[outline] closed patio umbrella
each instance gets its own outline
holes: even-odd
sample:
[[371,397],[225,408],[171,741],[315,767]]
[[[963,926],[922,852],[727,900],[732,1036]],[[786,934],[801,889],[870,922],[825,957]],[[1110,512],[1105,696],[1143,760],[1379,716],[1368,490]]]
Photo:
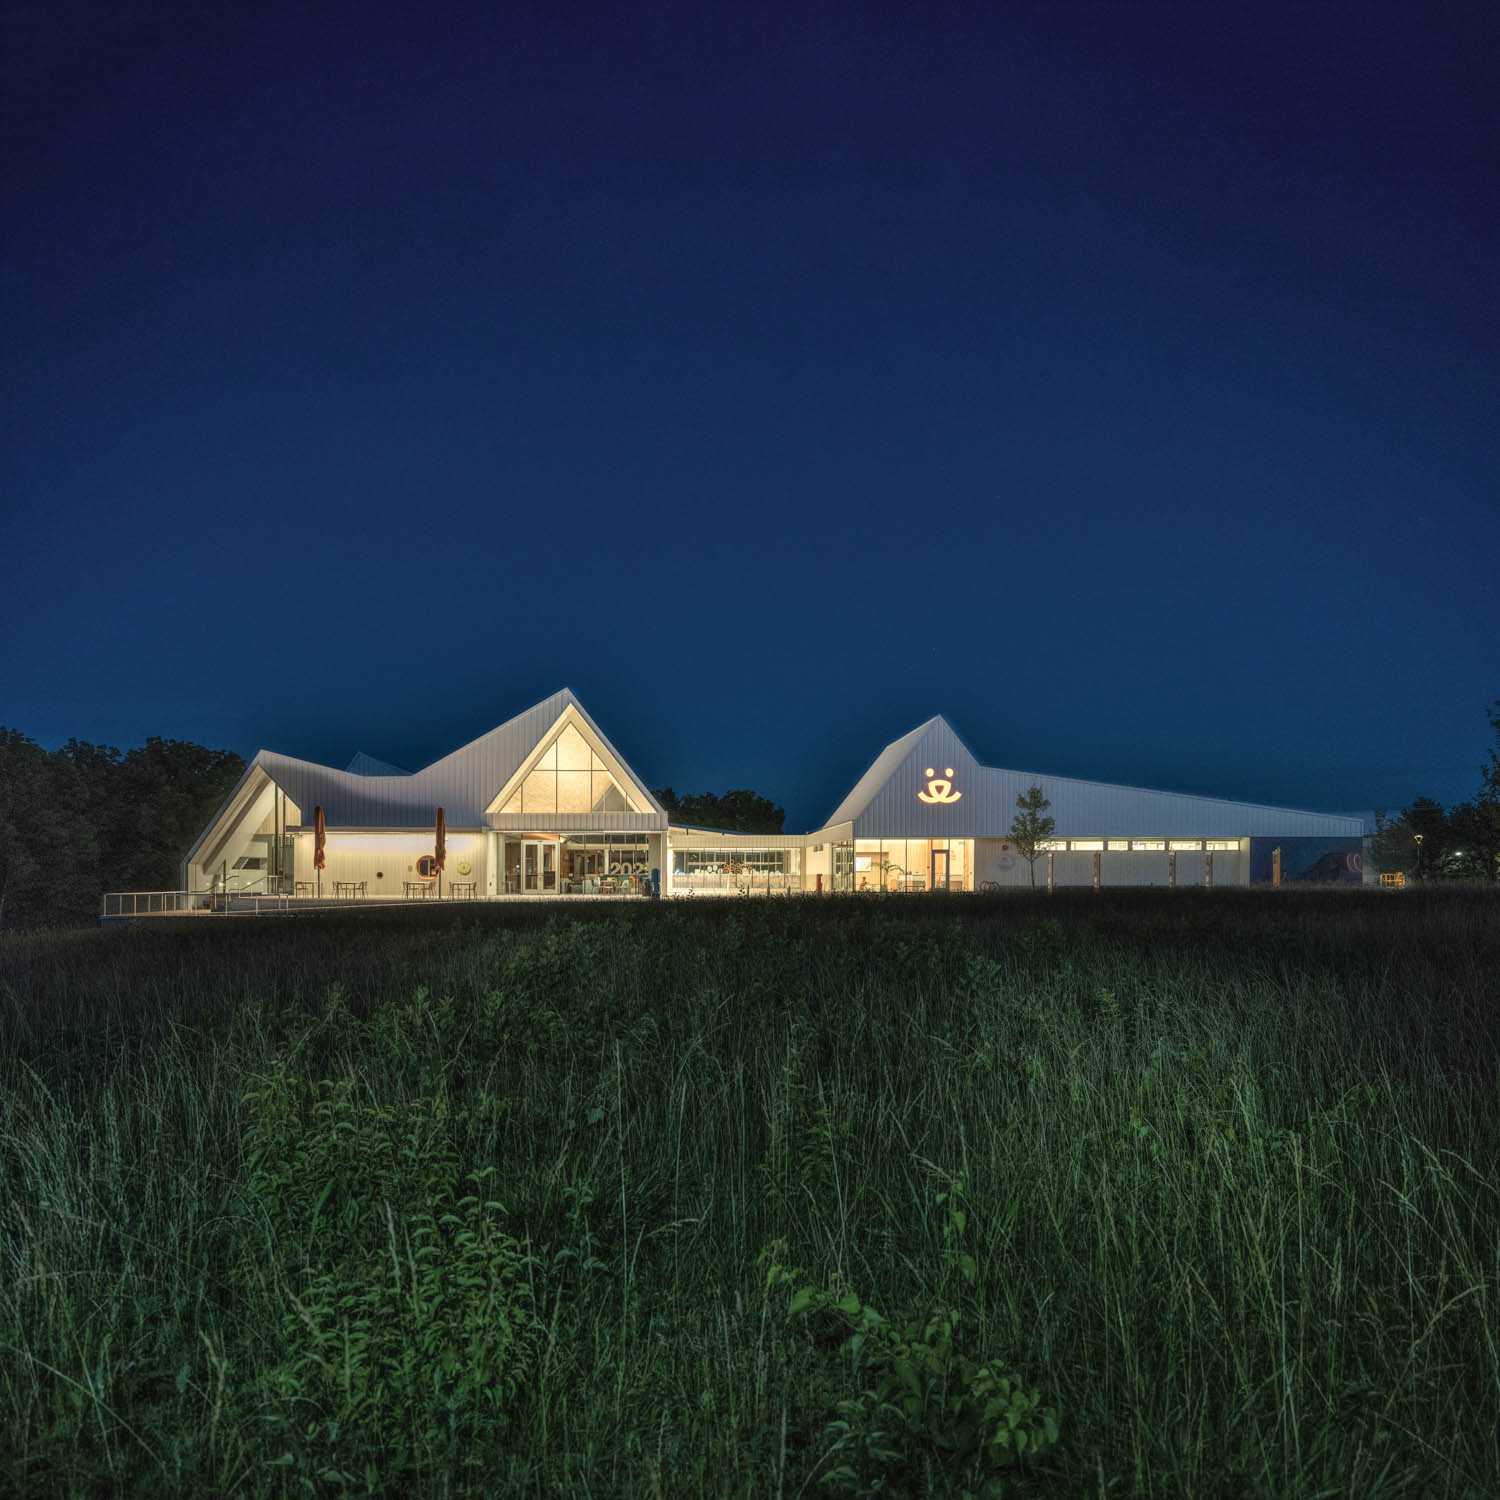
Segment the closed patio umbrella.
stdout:
[[446,856],[446,834],[445,813],[443,807],[438,807],[436,815],[435,838],[435,865],[438,875],[438,894],[441,899],[441,882]]
[[315,808],[314,823],[314,866],[318,872],[318,895],[321,896],[321,873],[325,866],[326,827],[322,806],[318,804]]

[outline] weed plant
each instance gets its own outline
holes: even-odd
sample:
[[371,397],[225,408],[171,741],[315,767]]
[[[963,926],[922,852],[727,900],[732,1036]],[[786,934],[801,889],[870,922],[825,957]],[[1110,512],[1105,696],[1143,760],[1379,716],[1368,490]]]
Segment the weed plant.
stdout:
[[1489,892],[1275,893],[1222,891],[521,906],[255,920],[213,919],[0,940],[0,1495],[810,1496],[822,1494],[1488,1497],[1500,1475],[1500,905]]

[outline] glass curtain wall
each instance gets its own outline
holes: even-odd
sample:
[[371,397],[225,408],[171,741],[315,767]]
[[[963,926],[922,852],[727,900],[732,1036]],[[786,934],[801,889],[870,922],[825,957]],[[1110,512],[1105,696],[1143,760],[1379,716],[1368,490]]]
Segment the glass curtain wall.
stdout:
[[508,894],[618,894],[639,892],[642,880],[650,877],[651,851],[646,834],[589,832],[572,835],[545,835],[510,837],[503,840],[503,891]]
[[972,841],[955,839],[931,840],[902,839],[872,840],[860,839],[854,845],[854,890],[911,893],[932,890],[964,891],[972,889]]
[[802,851],[798,849],[712,849],[677,849],[673,851],[673,888],[681,892],[729,893],[747,890],[752,893],[783,893],[802,890]]
[[648,808],[635,805],[628,793],[617,783],[599,756],[593,751],[576,727],[570,723],[543,754],[501,811],[509,813],[649,812]]
[[585,833],[567,836],[561,840],[560,877],[564,894],[617,894],[639,892],[642,881],[649,879],[651,869],[649,844],[646,835],[630,833]]

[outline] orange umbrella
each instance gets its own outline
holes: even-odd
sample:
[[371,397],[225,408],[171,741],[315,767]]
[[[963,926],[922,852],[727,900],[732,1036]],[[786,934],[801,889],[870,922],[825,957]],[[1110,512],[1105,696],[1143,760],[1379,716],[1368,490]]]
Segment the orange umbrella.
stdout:
[[441,894],[441,873],[445,867],[446,851],[446,832],[445,813],[443,807],[438,807],[436,815],[435,842],[435,866],[438,873],[438,883],[439,897]]
[[321,872],[325,867],[325,855],[326,833],[324,814],[321,805],[317,805],[315,809],[314,824],[314,867],[320,872],[318,878],[319,892],[321,888]]

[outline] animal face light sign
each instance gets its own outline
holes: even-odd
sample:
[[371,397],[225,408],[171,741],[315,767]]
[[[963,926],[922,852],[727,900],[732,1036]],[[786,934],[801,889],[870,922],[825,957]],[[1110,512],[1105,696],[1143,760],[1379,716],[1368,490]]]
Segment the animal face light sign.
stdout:
[[956,803],[963,794],[953,789],[952,779],[954,772],[952,767],[946,768],[943,777],[937,776],[933,767],[926,768],[927,785],[926,790],[917,792],[918,799],[929,805],[945,805]]

